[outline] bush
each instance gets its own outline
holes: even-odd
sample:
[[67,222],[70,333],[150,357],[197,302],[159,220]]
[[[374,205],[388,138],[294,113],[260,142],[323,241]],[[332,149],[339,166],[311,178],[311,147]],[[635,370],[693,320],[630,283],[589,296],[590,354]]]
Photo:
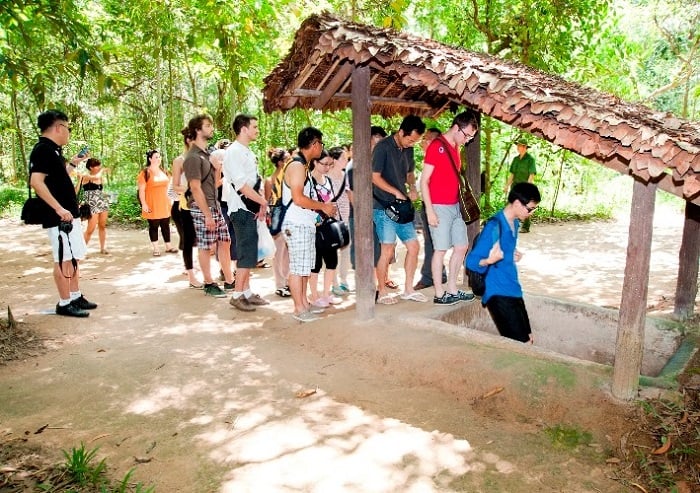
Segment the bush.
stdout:
[[19,212],[23,204],[27,197],[27,193],[26,189],[23,189],[11,187],[0,188],[0,209],[2,217],[17,216],[19,217]]
[[122,184],[110,186],[107,194],[116,194],[116,200],[110,203],[109,218],[110,222],[125,225],[130,225],[140,227],[144,226],[145,220],[141,218],[141,208],[137,196],[137,189],[135,185],[131,184]]

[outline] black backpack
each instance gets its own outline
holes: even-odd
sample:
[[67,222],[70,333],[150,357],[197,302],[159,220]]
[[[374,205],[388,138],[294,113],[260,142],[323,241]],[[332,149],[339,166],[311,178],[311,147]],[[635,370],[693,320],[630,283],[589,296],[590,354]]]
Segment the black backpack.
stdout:
[[[490,265],[485,272],[481,273],[470,270],[467,266],[466,257],[465,259],[465,271],[468,279],[469,285],[474,295],[481,296],[485,293],[486,287],[486,278]],[[476,235],[472,243],[472,250],[475,249],[483,231],[483,226],[481,232]],[[501,229],[500,222],[497,222],[498,228],[498,235],[495,241],[499,240],[501,233]],[[496,217],[491,217],[484,225]]]

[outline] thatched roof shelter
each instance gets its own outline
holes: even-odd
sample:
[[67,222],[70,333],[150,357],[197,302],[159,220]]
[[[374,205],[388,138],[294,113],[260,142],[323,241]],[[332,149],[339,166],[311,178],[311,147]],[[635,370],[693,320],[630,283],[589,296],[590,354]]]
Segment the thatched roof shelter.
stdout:
[[[612,391],[617,398],[632,399],[636,394],[643,347],[655,197],[657,188],[686,199],[686,219],[680,251],[675,314],[688,318],[693,312],[698,289],[698,260],[700,256],[700,124],[649,109],[520,64],[452,47],[405,33],[353,23],[325,14],[308,17],[299,28],[290,52],[265,80],[264,107],[267,112],[300,108],[334,111],[352,107],[355,181],[354,187],[357,312],[361,320],[374,316],[374,297],[371,172],[369,146],[370,114],[435,116],[464,105],[634,178],[627,260],[621,300]],[[479,134],[466,148],[468,163],[480,163]],[[480,166],[469,166],[466,174],[473,188],[478,189]],[[479,226],[473,222],[468,228],[472,238]]]
[[412,35],[341,20],[328,14],[307,18],[298,30],[290,53],[265,80],[264,107],[267,112],[300,108],[334,111],[351,107],[351,78],[352,66],[369,65],[371,113],[386,116],[412,114],[434,117],[445,111],[467,106],[604,165],[624,174],[630,174],[645,182],[658,180],[658,187],[700,205],[700,123],[682,120],[668,113],[655,112],[642,105],[625,102],[615,97],[517,63],[449,46]]

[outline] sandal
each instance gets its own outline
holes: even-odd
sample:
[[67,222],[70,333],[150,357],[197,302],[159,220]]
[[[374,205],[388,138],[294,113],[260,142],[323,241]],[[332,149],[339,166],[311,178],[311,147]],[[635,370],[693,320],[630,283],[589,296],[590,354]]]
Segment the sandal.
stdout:
[[170,248],[165,250],[166,253],[178,253],[179,250],[173,247]]
[[397,303],[397,298],[390,294],[383,294],[377,298],[376,303],[379,304],[388,305],[392,305]]
[[155,257],[159,257],[161,254],[161,252],[157,250],[154,250],[152,254]]
[[189,287],[193,289],[203,289],[203,284],[199,284],[189,283]]
[[394,290],[399,288],[399,285],[397,284],[392,280],[388,280],[385,282],[385,286],[390,289],[394,289]]
[[410,293],[402,293],[399,297],[403,300],[408,300],[417,302],[421,302],[423,303],[428,301],[426,296],[423,294],[419,292],[414,292]]

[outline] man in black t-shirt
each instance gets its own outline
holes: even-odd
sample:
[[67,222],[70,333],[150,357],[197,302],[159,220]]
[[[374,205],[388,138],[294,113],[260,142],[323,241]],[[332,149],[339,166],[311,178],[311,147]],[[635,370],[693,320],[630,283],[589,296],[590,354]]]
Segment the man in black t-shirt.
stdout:
[[95,309],[97,305],[89,301],[82,295],[79,285],[80,276],[78,262],[85,257],[86,247],[83,237],[75,189],[69,174],[70,170],[83,160],[88,159],[89,155],[81,157],[74,156],[68,164],[62,154],[62,147],[69,142],[71,126],[66,115],[58,110],[49,110],[39,115],[37,121],[41,135],[30,155],[30,183],[36,194],[45,204],[45,212],[42,225],[47,231],[52,246],[54,263],[53,276],[59,295],[59,301],[56,307],[56,313],[63,316],[84,317],[90,316],[88,310]]

